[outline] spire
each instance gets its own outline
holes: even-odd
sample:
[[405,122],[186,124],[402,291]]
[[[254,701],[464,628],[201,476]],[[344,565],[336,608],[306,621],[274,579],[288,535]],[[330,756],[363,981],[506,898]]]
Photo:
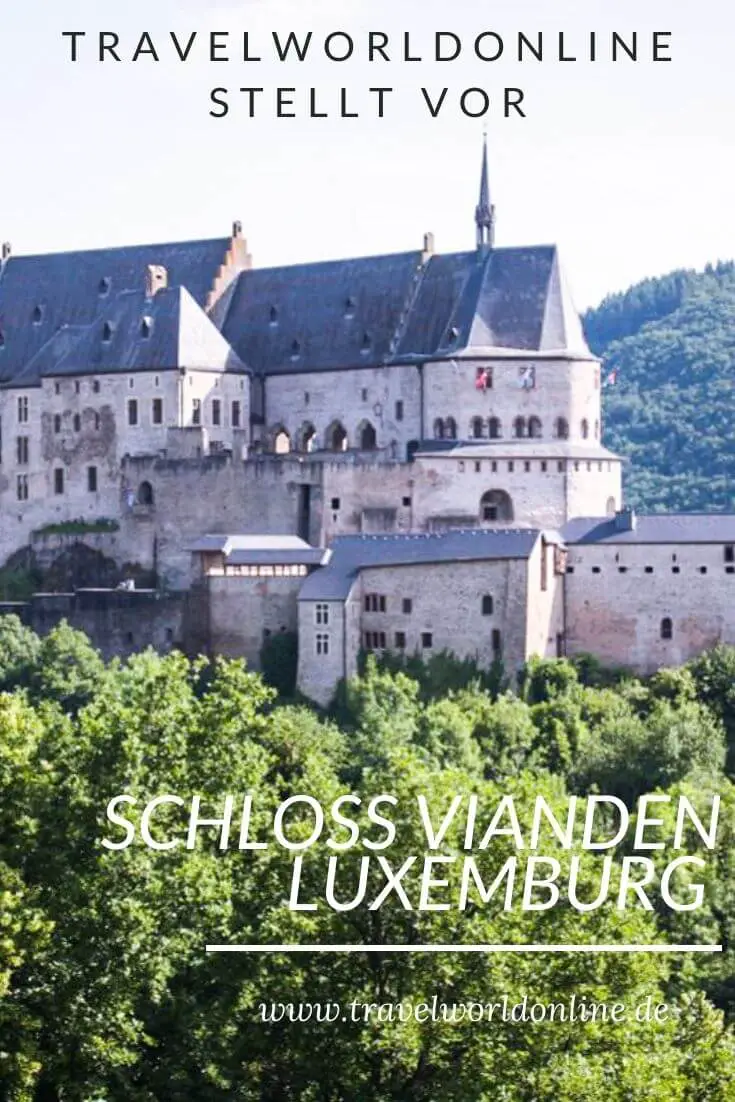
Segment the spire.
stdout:
[[487,133],[485,132],[483,138],[483,153],[479,201],[475,211],[475,220],[477,231],[477,249],[490,248],[494,245],[495,209],[490,201],[490,197],[487,150]]

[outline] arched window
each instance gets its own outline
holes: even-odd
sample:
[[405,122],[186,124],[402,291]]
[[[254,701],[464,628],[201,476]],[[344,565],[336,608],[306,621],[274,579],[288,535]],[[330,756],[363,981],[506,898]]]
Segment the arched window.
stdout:
[[493,615],[493,599],[491,595],[484,595],[482,598],[482,615]]
[[282,426],[278,426],[273,430],[272,437],[273,444],[272,445],[273,451],[277,454],[288,454],[291,450],[291,442],[290,437],[286,429]]
[[307,422],[302,425],[298,435],[298,447],[299,451],[308,453],[314,450],[316,441],[316,429],[312,423]]
[[555,434],[558,439],[566,440],[569,436],[569,425],[565,418],[561,417],[557,417],[555,425]]
[[501,421],[495,416],[489,418],[488,424],[489,438],[492,439],[499,439],[501,436]]
[[540,439],[542,436],[542,422],[538,417],[534,416],[529,418],[528,425],[528,437],[535,439]]
[[441,418],[437,418],[434,422],[433,430],[433,434],[435,439],[444,439],[444,423]]
[[581,421],[581,434],[583,439],[588,439],[589,435],[589,423],[586,418]]
[[666,617],[661,620],[660,627],[660,636],[662,640],[671,640],[673,637],[673,626],[671,618]]
[[508,522],[513,521],[513,507],[511,497],[504,490],[491,490],[482,495],[480,506],[480,520],[485,523]]
[[500,630],[496,628],[497,629],[493,629],[491,638],[492,640],[492,649],[496,658],[499,657],[502,651],[502,638]]
[[483,419],[480,417],[474,417],[471,422],[470,431],[471,438],[480,439],[483,435]]
[[514,419],[514,436],[517,438],[522,438],[525,436],[526,426],[525,418],[519,416]]
[[445,424],[445,434],[448,439],[457,439],[457,427],[455,419],[451,417],[447,417]]
[[377,445],[377,438],[376,431],[372,423],[366,420],[360,423],[358,427],[358,434],[359,448],[362,450],[375,450]]
[[143,481],[138,488],[137,497],[138,504],[145,506],[152,506],[154,503],[154,492],[151,483],[147,481]]
[[614,497],[608,497],[606,504],[606,514],[609,516],[613,516],[616,512],[616,503]]
[[325,435],[325,441],[327,449],[336,452],[343,452],[347,450],[347,433],[341,422],[335,420],[328,428]]

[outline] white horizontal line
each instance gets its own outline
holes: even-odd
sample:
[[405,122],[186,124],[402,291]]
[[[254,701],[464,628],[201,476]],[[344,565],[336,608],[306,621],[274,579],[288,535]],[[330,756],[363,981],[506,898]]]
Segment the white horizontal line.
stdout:
[[722,952],[722,944],[482,944],[476,945],[460,944],[207,944],[206,953],[362,953],[547,953],[713,953]]

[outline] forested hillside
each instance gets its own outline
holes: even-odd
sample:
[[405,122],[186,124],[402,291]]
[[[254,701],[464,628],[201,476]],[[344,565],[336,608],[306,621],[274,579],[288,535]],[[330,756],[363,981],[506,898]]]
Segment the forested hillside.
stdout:
[[735,510],[735,430],[731,413],[735,372],[735,263],[709,266],[704,272],[681,271],[637,284],[624,293],[610,296],[583,317],[590,348],[605,361],[603,378],[615,374],[615,383],[604,390],[605,445],[629,459],[625,476],[626,497],[631,504],[647,511]]
[[[454,663],[455,687],[437,692],[438,657],[415,677],[368,662],[328,716],[283,700],[239,663],[142,654],[106,665],[85,637],[63,624],[41,640],[12,617],[0,617],[0,1099],[15,1102],[487,1102],[731,1102],[735,1095],[735,979],[731,952],[711,954],[348,954],[207,954],[206,943],[411,944],[733,943],[735,932],[733,749],[735,745],[735,650],[721,648],[678,671],[662,671],[646,683],[604,675],[590,662],[532,660],[515,694],[483,689],[462,663]],[[419,893],[427,836],[409,810],[420,793],[441,816],[458,794],[477,796],[479,838],[506,797],[512,797],[524,824],[538,795],[563,823],[571,798],[608,792],[634,811],[640,795],[656,789],[662,794],[647,824],[656,828],[651,876],[658,882],[670,858],[676,803],[683,795],[704,813],[716,794],[722,798],[721,830],[712,852],[688,826],[681,846],[703,862],[671,886],[685,904],[698,880],[707,888],[703,905],[695,910],[614,902],[631,839],[620,841],[610,859],[576,844],[572,854],[545,825],[540,849],[555,860],[562,883],[579,860],[579,897],[593,902],[613,884],[612,896],[584,911],[567,904],[526,908],[516,889],[508,904],[472,889],[466,908],[459,903],[466,836],[461,817],[448,823],[432,885],[441,906],[422,909]],[[238,850],[239,822],[224,851],[212,826],[198,830],[192,850],[184,848],[188,817],[185,807],[158,807],[152,829],[162,853],[141,844],[143,805],[162,793],[203,796],[203,814],[222,810],[225,793],[252,796],[249,838],[269,839],[274,807],[301,792],[327,806],[343,793],[358,794],[359,842],[339,856],[337,893],[346,912],[323,906],[331,851],[326,843],[307,851],[299,899],[322,901],[306,912],[287,909],[294,854],[264,841],[260,850]],[[283,1020],[260,1012],[291,1003],[393,1007],[410,1002],[483,1005],[505,997],[544,1003],[575,998],[633,1006],[668,1003],[665,1019],[600,1023],[384,1019]],[[486,886],[518,851],[505,819],[476,853],[478,873]],[[396,834],[388,849],[376,857],[366,805],[377,792],[394,794]],[[379,909],[350,909],[363,861],[368,860],[367,899],[379,898],[386,885],[385,859],[400,879],[407,904],[394,891]],[[125,813],[136,837],[130,848],[105,849],[100,840],[125,833],[104,818],[114,793],[131,794]],[[304,807],[288,825],[292,837],[310,838],[313,821]],[[453,664],[443,657],[444,683]]]

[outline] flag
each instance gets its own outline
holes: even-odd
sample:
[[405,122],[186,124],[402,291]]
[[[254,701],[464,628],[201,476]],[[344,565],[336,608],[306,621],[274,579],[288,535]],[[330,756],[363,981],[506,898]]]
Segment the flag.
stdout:
[[476,373],[475,388],[479,390],[486,390],[490,384],[490,372],[486,369],[478,368]]

